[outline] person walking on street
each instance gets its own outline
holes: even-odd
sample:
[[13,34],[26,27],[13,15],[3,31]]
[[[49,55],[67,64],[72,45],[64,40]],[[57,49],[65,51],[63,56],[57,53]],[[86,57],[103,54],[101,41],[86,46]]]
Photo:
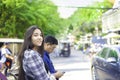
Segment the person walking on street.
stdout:
[[51,59],[50,58],[49,54],[53,52],[53,51],[56,47],[58,45],[58,41],[55,37],[51,36],[46,36],[44,40],[44,53],[43,60],[46,65],[47,65],[46,69],[47,67],[47,71],[48,71],[52,74],[54,75],[57,80],[61,77],[62,77],[64,73],[60,71],[55,70],[54,66]]
[[30,27],[29,27],[26,32],[24,37],[24,41],[21,52],[20,53],[18,57],[19,59],[20,68],[19,69],[19,73],[18,80],[50,80],[50,79],[45,69],[44,63],[42,58],[43,54],[43,52],[44,46],[43,48],[44,43],[44,39],[43,34],[40,28],[37,27],[39,26],[34,25]]

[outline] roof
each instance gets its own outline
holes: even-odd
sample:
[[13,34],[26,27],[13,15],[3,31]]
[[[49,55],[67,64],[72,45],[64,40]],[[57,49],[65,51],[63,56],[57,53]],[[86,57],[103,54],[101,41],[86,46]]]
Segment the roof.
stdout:
[[25,40],[22,39],[12,38],[0,38],[0,42],[10,42],[17,43],[21,43]]

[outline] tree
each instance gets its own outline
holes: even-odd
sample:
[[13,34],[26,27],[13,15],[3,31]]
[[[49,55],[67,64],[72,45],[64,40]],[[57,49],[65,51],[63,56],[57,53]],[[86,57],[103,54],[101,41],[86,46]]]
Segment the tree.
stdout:
[[90,33],[94,34],[95,28],[95,27],[99,27],[98,28],[100,31],[102,27],[100,26],[102,26],[101,19],[102,14],[109,9],[113,7],[111,6],[114,5],[109,2],[107,1],[109,0],[104,0],[103,2],[99,2],[98,4],[98,2],[94,4],[96,5],[93,6],[89,6],[85,8],[79,8],[72,17],[70,17],[71,22],[74,27],[74,29],[72,33],[75,35],[84,35],[88,33]]
[[54,5],[51,1],[47,0],[0,0],[0,30],[1,32],[0,37],[12,37],[23,38],[23,35],[26,29],[27,28],[32,25],[36,25],[40,26],[43,30],[46,36],[48,34],[55,35],[61,31],[58,30],[63,29],[64,26],[61,25],[63,25],[62,22],[64,21],[59,18],[59,14],[57,12],[57,7],[55,6]]

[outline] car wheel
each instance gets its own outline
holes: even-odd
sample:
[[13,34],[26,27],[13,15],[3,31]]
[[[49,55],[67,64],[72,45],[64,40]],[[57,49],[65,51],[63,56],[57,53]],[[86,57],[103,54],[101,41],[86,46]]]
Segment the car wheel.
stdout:
[[92,66],[91,72],[92,76],[92,80],[99,80],[98,75],[97,77],[97,73],[94,66],[93,68]]

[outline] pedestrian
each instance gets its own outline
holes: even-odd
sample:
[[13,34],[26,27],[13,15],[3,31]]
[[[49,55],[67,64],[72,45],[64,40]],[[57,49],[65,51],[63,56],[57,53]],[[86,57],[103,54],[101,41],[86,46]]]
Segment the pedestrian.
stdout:
[[24,41],[23,44],[22,49],[18,57],[19,59],[20,68],[19,69],[19,73],[18,80],[50,80],[48,75],[45,69],[44,63],[42,58],[43,54],[44,44],[44,40],[43,33],[40,28],[37,27],[39,26],[34,25],[30,27],[29,27],[26,32],[24,37]]
[[51,36],[49,36],[49,35],[45,37],[44,42],[44,54],[43,59],[45,63],[47,66],[46,70],[50,72],[50,73],[54,75],[57,80],[62,76],[63,76],[64,73],[60,71],[55,70],[54,66],[51,59],[50,58],[49,54],[53,52],[53,51],[56,47],[58,45],[58,41],[55,37]]
[[11,43],[5,42],[4,42],[0,50],[1,50],[1,57],[0,62],[2,62],[5,67],[5,69],[4,73],[7,77],[7,73],[8,69],[11,69],[13,60],[14,58],[12,55],[11,51],[9,47],[9,44]]

